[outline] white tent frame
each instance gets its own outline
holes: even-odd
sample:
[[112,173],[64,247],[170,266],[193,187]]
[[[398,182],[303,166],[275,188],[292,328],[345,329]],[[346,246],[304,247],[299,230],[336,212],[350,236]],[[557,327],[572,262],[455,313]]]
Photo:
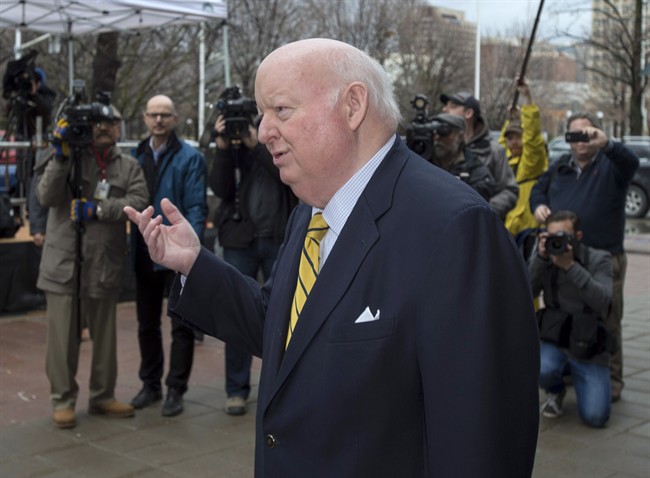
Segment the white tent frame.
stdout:
[[[225,20],[227,16],[226,0],[87,0],[83,1],[73,0],[4,0],[0,6],[0,28],[13,28],[16,32],[15,54],[18,59],[26,46],[21,43],[21,30],[26,29],[46,33],[37,40],[41,41],[48,38],[47,34],[66,34],[68,42],[68,82],[72,93],[74,70],[73,36],[79,34],[121,31],[197,22],[202,22],[201,28],[199,53],[198,136],[201,136],[204,124],[205,104],[205,68],[204,21]],[[224,40],[224,64],[226,80],[226,87],[230,85],[227,44]],[[224,24],[224,39],[227,39],[227,28]]]

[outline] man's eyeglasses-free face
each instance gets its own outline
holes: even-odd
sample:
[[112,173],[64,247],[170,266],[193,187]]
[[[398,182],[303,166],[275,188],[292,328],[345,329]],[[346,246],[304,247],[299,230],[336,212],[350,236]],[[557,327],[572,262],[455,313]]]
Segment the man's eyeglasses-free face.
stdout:
[[175,115],[171,113],[161,113],[145,112],[145,116],[152,119],[156,119],[159,117],[163,120],[167,120],[173,117]]

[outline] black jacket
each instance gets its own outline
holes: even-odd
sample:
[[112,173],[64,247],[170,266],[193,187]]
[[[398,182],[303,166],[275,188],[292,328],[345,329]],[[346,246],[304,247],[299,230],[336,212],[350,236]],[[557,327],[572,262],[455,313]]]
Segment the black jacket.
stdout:
[[[227,248],[247,248],[258,234],[248,202],[251,193],[264,194],[277,199],[274,203],[265,204],[274,216],[272,236],[277,243],[283,242],[285,229],[290,213],[299,202],[290,188],[281,182],[278,168],[273,163],[272,157],[264,145],[259,144],[251,150],[246,148],[221,150],[217,148],[213,165],[209,179],[209,184],[216,197],[221,198],[221,203],[215,214],[214,223],[217,228],[220,245]],[[260,173],[271,181],[263,181],[267,191],[252,191],[252,188],[263,187],[255,179]],[[236,170],[239,166],[239,185],[236,180]]]

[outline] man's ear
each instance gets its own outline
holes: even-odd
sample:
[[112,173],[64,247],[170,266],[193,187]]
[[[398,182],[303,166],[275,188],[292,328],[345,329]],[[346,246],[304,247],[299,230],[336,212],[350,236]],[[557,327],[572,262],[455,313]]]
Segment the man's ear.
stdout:
[[469,121],[469,120],[473,120],[475,112],[474,109],[466,107],[464,109],[464,118]]
[[351,130],[356,131],[362,123],[368,111],[368,93],[366,85],[360,82],[354,82],[347,87],[344,94],[344,105],[346,110],[348,123]]
[[582,240],[583,236],[583,231],[580,230],[575,233],[575,235],[576,239],[580,241]]

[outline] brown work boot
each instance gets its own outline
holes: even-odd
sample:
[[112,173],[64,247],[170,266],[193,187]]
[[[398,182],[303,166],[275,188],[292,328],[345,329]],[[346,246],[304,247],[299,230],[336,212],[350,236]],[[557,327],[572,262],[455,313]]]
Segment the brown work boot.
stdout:
[[102,415],[113,418],[126,418],[134,416],[134,407],[131,405],[119,402],[116,400],[112,400],[107,402],[99,404],[90,404],[88,410],[89,414]]
[[64,429],[76,427],[76,421],[74,409],[70,408],[55,410],[53,414],[53,419],[57,427]]

